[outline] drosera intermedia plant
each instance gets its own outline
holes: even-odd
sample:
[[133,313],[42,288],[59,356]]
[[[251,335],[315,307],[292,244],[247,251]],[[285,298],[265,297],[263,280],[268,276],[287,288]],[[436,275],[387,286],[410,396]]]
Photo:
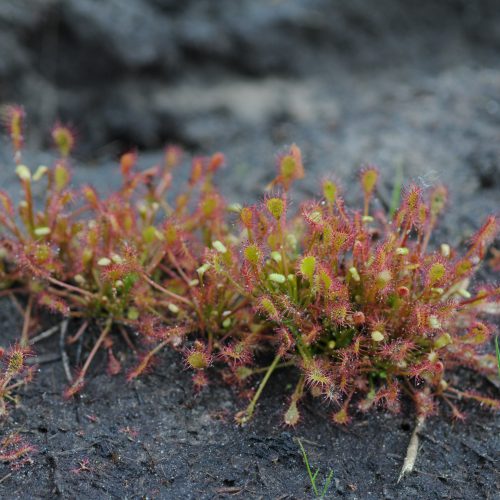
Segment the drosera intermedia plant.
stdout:
[[9,406],[16,403],[16,399],[14,395],[17,390],[31,381],[34,374],[34,367],[26,365],[26,357],[31,354],[29,350],[18,345],[14,345],[6,349],[0,347],[0,419],[2,419],[7,415]]
[[[152,356],[167,344],[180,345],[184,336],[192,330],[207,334],[203,342],[211,351],[213,331],[224,331],[231,318],[227,317],[225,301],[233,301],[234,291],[207,283],[202,296],[198,285],[204,280],[200,262],[205,253],[223,248],[224,226],[221,215],[225,209],[224,201],[211,185],[211,178],[224,160],[220,154],[207,159],[196,159],[187,189],[169,204],[165,195],[172,182],[172,169],[178,164],[180,151],[176,148],[167,148],[163,164],[141,172],[134,171],[137,156],[133,153],[122,155],[119,166],[123,181],[121,189],[104,198],[88,185],[77,191],[70,188],[71,172],[69,154],[74,142],[71,130],[58,124],[52,133],[59,155],[52,166],[40,166],[34,172],[22,162],[21,141],[18,136],[22,133],[22,114],[17,107],[7,112],[17,165],[16,169],[24,194],[16,209],[8,193],[0,192],[2,237],[2,284],[4,288],[15,286],[17,291],[27,297],[21,345],[28,345],[31,316],[42,307],[69,318],[84,319],[83,328],[75,337],[86,338],[87,319],[102,320],[102,329],[81,369],[76,374],[66,392],[69,397],[83,388],[86,374],[94,357],[100,348],[107,349],[115,373],[121,371],[113,354],[111,332],[117,330],[126,337],[125,325],[139,330],[148,343],[161,342],[148,351],[137,368],[129,373],[129,379],[139,375],[147,366]],[[44,198],[37,204],[32,191],[44,182]],[[198,375],[196,379],[201,385],[204,379]],[[189,204],[196,195],[197,202]]]
[[[135,350],[130,332],[139,332],[141,358],[127,376],[130,381],[146,372],[160,351],[168,346],[181,352],[198,391],[204,388],[217,367],[224,380],[242,390],[261,375],[261,381],[246,409],[235,416],[240,425],[250,421],[272,372],[283,367],[295,367],[300,374],[284,419],[292,427],[300,421],[300,404],[306,393],[332,404],[331,420],[337,424],[349,424],[353,410],[363,412],[378,407],[398,413],[404,394],[412,400],[419,423],[437,412],[439,401],[449,408],[454,418],[464,419],[459,400],[471,399],[488,408],[500,409],[500,401],[452,383],[451,372],[461,366],[487,376],[496,374],[496,359],[490,348],[495,329],[487,314],[499,307],[499,287],[472,282],[498,230],[498,218],[489,216],[462,252],[432,238],[447,201],[447,190],[440,185],[427,192],[415,184],[404,188],[399,205],[388,213],[373,206],[380,171],[369,165],[359,175],[362,199],[360,208],[348,208],[336,181],[324,179],[319,198],[302,202],[297,213],[290,210],[293,184],[306,175],[300,149],[294,144],[277,158],[277,173],[261,202],[250,206],[228,205],[214,184],[214,177],[225,161],[222,154],[193,159],[188,184],[174,195],[171,186],[182,155],[176,147],[167,148],[161,164],[139,171],[136,152],[124,153],[118,164],[123,183],[117,191],[103,195],[88,185],[76,190],[71,184],[71,151],[74,141],[71,130],[59,123],[51,133],[58,153],[53,164],[32,169],[22,163],[23,113],[17,106],[6,113],[23,197],[16,208],[8,193],[0,192],[0,277],[3,288],[14,288],[26,305],[21,347],[30,344],[32,317],[45,307],[81,325],[74,337],[88,346],[87,357],[65,393],[69,397],[81,391],[93,360],[100,350],[108,356],[108,373],[116,375],[123,370],[112,349],[119,336]],[[33,194],[43,185],[41,201]],[[267,367],[260,363],[266,357],[272,360]],[[100,325],[97,335],[89,325]]]
[[297,439],[297,443],[298,443],[301,451],[302,457],[315,497],[319,499],[324,499],[327,494],[331,484],[333,478],[334,472],[333,470],[330,470],[324,481],[323,488],[317,484],[317,480],[320,469],[318,467],[314,473],[313,473],[310,465],[308,456],[306,451],[300,439]]
[[[488,303],[498,303],[499,292],[496,286],[478,286],[471,293],[469,284],[498,228],[497,218],[490,216],[471,240],[468,249],[462,256],[445,243],[435,250],[428,250],[431,235],[447,199],[447,190],[439,185],[426,196],[416,184],[405,189],[401,204],[391,220],[381,211],[370,214],[370,203],[378,178],[378,170],[370,167],[363,170],[360,177],[364,200],[362,210],[347,210],[333,182],[324,181],[322,202],[304,202],[298,216],[289,219],[287,208],[289,183],[281,183],[281,193],[267,197],[263,205],[243,209],[241,215],[247,234],[243,246],[244,261],[240,271],[264,321],[273,326],[270,342],[275,344],[277,356],[270,368],[271,372],[281,359],[292,360],[300,368],[309,392],[333,402],[338,408],[331,417],[336,423],[345,424],[350,420],[349,408],[354,406],[363,411],[381,405],[393,412],[399,411],[401,394],[408,394],[414,402],[417,414],[424,418],[436,412],[437,398],[443,401],[451,408],[454,418],[464,418],[454,401],[464,398],[477,400],[483,405],[498,409],[500,404],[497,400],[451,386],[447,380],[448,370],[458,366],[466,366],[489,375],[494,369],[494,357],[487,351],[494,327],[483,319],[482,311]],[[299,419],[297,394],[304,394],[302,376],[291,402],[293,409],[287,423],[294,424]],[[247,409],[237,416],[243,424],[252,417],[260,389]],[[281,174],[275,183],[280,184]]]
[[36,448],[32,445],[18,433],[10,433],[0,439],[0,462],[8,463],[12,471],[16,470],[27,464],[31,464],[33,461],[33,455],[37,452]]

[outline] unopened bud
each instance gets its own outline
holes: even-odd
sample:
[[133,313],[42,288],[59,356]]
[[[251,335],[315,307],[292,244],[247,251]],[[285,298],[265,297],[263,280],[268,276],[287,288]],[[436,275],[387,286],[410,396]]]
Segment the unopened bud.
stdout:
[[451,250],[449,245],[447,244],[441,244],[440,251],[441,249],[441,255],[446,258],[450,256]]
[[282,257],[280,252],[276,251],[272,251],[274,252],[271,252],[271,257],[274,261],[278,263],[282,261]]
[[210,264],[208,263],[206,263],[204,264],[198,268],[197,269],[197,273],[198,273],[200,277],[204,277],[203,276],[208,269],[210,268]]
[[123,261],[122,257],[117,254],[113,254],[111,257],[111,259],[114,263],[118,264],[122,264],[123,262]]
[[172,303],[169,303],[167,307],[168,307],[169,311],[173,313],[174,314],[178,314],[180,310],[178,306]]
[[371,337],[373,341],[378,342],[379,342],[383,341],[385,337],[384,337],[383,333],[377,330],[376,330],[371,333]]
[[437,355],[436,351],[430,351],[427,357],[430,362],[434,362],[438,359],[438,355]]
[[78,274],[74,276],[74,280],[77,284],[81,285],[85,284],[86,280],[85,279],[81,274]]
[[428,319],[429,326],[434,329],[439,329],[441,326],[441,324],[439,320],[436,315],[430,315]]
[[379,286],[384,287],[390,282],[392,278],[392,273],[388,270],[386,269],[381,271],[377,274],[376,281]]
[[212,243],[214,249],[218,252],[222,254],[224,254],[227,252],[227,248],[225,246],[221,241],[217,240]]
[[37,236],[44,236],[50,234],[50,232],[51,232],[49,227],[37,227],[39,228],[35,228],[34,233]]
[[15,171],[17,175],[21,180],[25,181],[29,181],[31,178],[31,173],[29,168],[25,165],[21,164],[16,167]]
[[353,314],[353,320],[354,324],[359,325],[361,325],[365,323],[366,319],[364,313],[360,311],[358,311]]
[[281,284],[285,282],[286,281],[286,277],[284,275],[277,273],[273,273],[269,274],[269,279],[274,282]]
[[229,205],[228,204],[227,210],[230,212],[239,213],[241,212],[243,208],[241,204],[237,203],[233,203]]
[[44,166],[39,166],[35,172],[33,176],[33,180],[36,181],[40,180],[43,175],[47,173],[48,169],[48,167]]
[[356,268],[355,267],[351,267],[349,270],[349,272],[351,276],[354,281],[358,282],[360,281],[360,277],[358,272]]

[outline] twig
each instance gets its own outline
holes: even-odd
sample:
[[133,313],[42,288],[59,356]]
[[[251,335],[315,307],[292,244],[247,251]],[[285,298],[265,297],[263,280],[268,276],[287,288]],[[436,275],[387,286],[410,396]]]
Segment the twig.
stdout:
[[34,357],[27,358],[25,362],[28,365],[38,365],[45,364],[57,361],[61,359],[61,354],[57,353],[46,353],[48,354],[41,355]]
[[0,484],[4,482],[6,480],[11,476],[12,476],[13,472],[11,472],[9,473],[2,478],[0,480]]
[[119,325],[119,330],[124,340],[128,346],[134,353],[137,351],[125,328],[124,329],[123,325]]
[[144,406],[144,401],[138,390],[136,386],[134,384],[133,389],[135,394],[138,402],[140,406]]
[[10,291],[9,292],[11,293],[8,293],[9,297],[11,300],[14,306],[18,311],[20,314],[20,315],[24,317],[24,311],[15,294]]
[[420,416],[417,419],[415,427],[413,432],[408,446],[407,451],[401,471],[397,481],[399,483],[403,477],[409,474],[413,471],[418,451],[419,444],[419,440],[418,433],[423,430],[425,419]]
[[281,357],[280,355],[277,355],[269,367],[264,377],[261,381],[253,398],[245,410],[240,412],[235,416],[236,420],[240,425],[244,425],[246,423],[252,418],[255,407],[260,396],[263,390],[272,374],[279,362]]
[[56,279],[52,277],[47,277],[47,280],[53,284],[61,287],[73,292],[75,292],[85,296],[89,298],[93,298],[95,296],[90,292],[88,291],[63,282]]
[[29,295],[28,301],[26,309],[24,315],[23,329],[22,330],[20,343],[22,347],[27,347],[29,344],[29,333],[31,318],[31,314],[33,302],[33,295]]
[[60,326],[60,337],[59,344],[61,356],[65,374],[68,381],[71,384],[73,380],[69,363],[69,358],[65,348],[66,336],[69,320],[65,319]]
[[219,494],[219,495],[223,494],[230,495],[236,495],[242,493],[243,489],[242,487],[232,486],[234,487],[222,487],[215,490],[215,492]]
[[193,303],[189,300],[184,297],[177,294],[166,289],[160,285],[155,282],[144,273],[142,275],[146,282],[154,288],[168,296],[169,296],[174,299],[186,304],[192,307]]
[[33,345],[47,338],[48,338],[54,334],[60,329],[61,325],[61,323],[59,324],[54,326],[48,329],[34,337],[30,339],[29,344]]
[[81,356],[82,355],[83,339],[81,336],[79,340],[78,341],[75,356],[75,366],[80,366]]
[[5,290],[0,291],[0,297],[8,296],[12,294],[19,293],[25,293],[26,291],[26,289],[22,287],[19,287],[15,288],[9,288]]
[[88,326],[88,321],[85,321],[80,327],[76,333],[72,336],[68,338],[68,344],[72,344],[76,342],[83,334]]
[[103,329],[100,335],[95,343],[86,360],[78,376],[74,382],[70,382],[72,384],[69,390],[75,392],[79,385],[83,384],[84,378],[87,372],[90,365],[101,345],[109,333],[111,329],[113,322],[112,316],[109,316]]

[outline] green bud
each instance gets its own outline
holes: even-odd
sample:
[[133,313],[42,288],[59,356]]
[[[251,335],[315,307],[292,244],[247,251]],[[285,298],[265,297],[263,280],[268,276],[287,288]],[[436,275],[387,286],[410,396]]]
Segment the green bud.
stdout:
[[377,330],[376,330],[371,333],[371,337],[373,341],[378,342],[379,342],[383,341],[385,337],[384,337],[383,333]]
[[280,252],[276,251],[272,251],[274,252],[271,252],[271,257],[275,262],[279,263],[282,261],[282,257]]
[[15,170],[16,173],[19,178],[24,181],[29,181],[31,178],[31,173],[29,168],[25,165],[18,165]]
[[37,236],[43,236],[51,234],[49,233],[51,232],[49,227],[37,227],[39,228],[35,228],[34,233]]
[[272,273],[270,274],[269,275],[269,279],[274,282],[277,283],[281,284],[285,282],[286,281],[286,277],[282,274],[276,273]]
[[302,259],[302,260],[300,264],[300,272],[310,281],[314,280],[313,279],[314,274],[316,265],[316,258],[313,256],[307,256]]
[[349,270],[349,272],[351,276],[354,281],[359,282],[360,280],[360,276],[356,268],[355,267],[351,267]]
[[224,254],[227,252],[227,248],[225,246],[221,241],[217,240],[212,243],[213,248],[218,252],[222,254]]
[[139,317],[139,311],[134,307],[132,307],[128,309],[127,315],[128,319],[133,320],[133,321],[138,319]]
[[452,343],[454,341],[453,340],[449,333],[445,333],[440,336],[434,341],[434,346],[436,349],[440,349]]

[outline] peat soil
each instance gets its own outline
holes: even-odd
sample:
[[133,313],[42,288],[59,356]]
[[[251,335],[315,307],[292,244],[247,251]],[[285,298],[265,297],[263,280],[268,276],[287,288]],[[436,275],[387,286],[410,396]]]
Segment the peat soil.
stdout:
[[[372,498],[461,498],[466,499],[497,498],[500,485],[498,473],[500,421],[475,406],[465,406],[468,416],[467,423],[454,423],[446,417],[432,418],[423,433],[415,472],[397,485],[397,479],[414,423],[407,408],[399,417],[376,413],[357,416],[349,427],[335,427],[329,419],[330,409],[320,401],[307,398],[301,406],[303,419],[297,428],[289,429],[281,425],[287,394],[297,375],[290,371],[278,373],[266,388],[253,421],[242,429],[234,424],[233,415],[247,404],[213,376],[214,383],[197,396],[192,392],[189,372],[185,371],[181,357],[174,352],[164,352],[152,373],[131,384],[125,384],[122,374],[111,378],[105,374],[106,361],[103,357],[97,362],[83,394],[74,400],[65,400],[60,396],[65,379],[60,360],[42,365],[36,381],[22,392],[22,404],[11,412],[5,430],[17,431],[38,448],[32,463],[11,474],[7,465],[0,466],[0,497],[5,498],[161,498],[184,499],[240,498],[305,499],[313,497],[296,439],[301,439],[312,464],[320,469],[317,482],[321,485],[329,470],[334,470],[333,480],[327,498],[367,499]],[[0,309],[2,336],[14,340],[21,326],[19,314],[8,300],[4,300]],[[41,359],[59,352],[58,335],[36,350]],[[120,354],[130,364],[131,354],[123,345]],[[482,383],[482,390],[494,394],[490,387]],[[468,379],[473,388],[479,382]]]
[[[179,142],[195,155],[223,150],[228,165],[219,175],[219,185],[231,201],[254,203],[273,174],[275,154],[292,141],[302,147],[308,176],[298,187],[294,202],[318,192],[319,180],[326,175],[336,175],[348,200],[357,197],[356,170],[365,162],[377,163],[383,175],[377,203],[388,204],[397,173],[424,186],[440,182],[449,186],[451,207],[440,228],[438,240],[461,245],[488,214],[497,211],[500,197],[500,38],[492,29],[499,16],[488,1],[478,2],[474,13],[468,2],[414,3],[406,17],[389,1],[380,2],[381,12],[369,12],[370,2],[343,2],[332,28],[317,15],[304,23],[305,12],[279,1],[280,14],[267,25],[258,8],[244,1],[251,22],[230,22],[232,16],[210,15],[190,1],[190,19],[210,20],[224,18],[233,28],[228,47],[221,42],[217,56],[203,54],[205,42],[184,41],[177,46],[190,61],[182,76],[164,83],[151,77],[141,82],[129,75],[117,89],[107,89],[97,101],[80,98],[76,89],[60,94],[79,103],[67,116],[84,125],[79,141],[86,143],[85,128],[93,124],[97,131],[88,141],[99,153],[80,150],[73,165],[75,184],[91,182],[104,192],[119,182],[113,156],[140,132],[143,145],[154,148],[141,154],[141,165],[150,166],[161,158],[159,139]],[[233,415],[247,404],[213,374],[213,384],[196,396],[178,353],[164,352],[152,373],[129,385],[122,375],[106,376],[104,357],[94,362],[85,392],[73,401],[62,400],[65,381],[57,336],[35,345],[40,360],[56,357],[40,365],[35,381],[20,392],[20,405],[9,414],[1,433],[19,432],[38,448],[32,464],[14,472],[0,463],[0,498],[145,498],[202,499],[222,498],[305,499],[313,497],[296,438],[301,439],[321,479],[332,469],[335,475],[327,498],[375,499],[494,499],[500,497],[500,417],[466,403],[467,422],[453,422],[444,407],[442,415],[429,420],[423,434],[414,474],[396,484],[414,423],[408,406],[398,417],[379,412],[357,416],[348,428],[335,427],[329,420],[331,410],[322,402],[308,397],[302,406],[303,421],[293,430],[281,424],[294,371],[281,371],[266,386],[253,421],[241,429],[234,424]],[[20,336],[22,318],[7,297],[0,302],[0,346],[8,345]],[[19,191],[7,149],[0,149],[0,185],[15,195]],[[449,376],[498,397],[500,392],[490,383],[465,372]],[[34,167],[51,159],[49,154],[35,147],[24,159]],[[89,345],[69,349],[71,366],[83,363]],[[117,346],[125,367],[132,366],[136,358],[126,346]],[[46,316],[35,334],[60,320]],[[26,80],[32,101],[39,82]],[[496,279],[486,267],[481,278],[489,282]],[[259,25],[273,50],[259,39]],[[72,9],[92,1],[68,1]],[[34,33],[22,33],[28,48]],[[102,136],[119,141],[102,143],[94,138]],[[188,177],[187,169],[179,168],[180,179]],[[245,35],[256,44],[241,44]]]

